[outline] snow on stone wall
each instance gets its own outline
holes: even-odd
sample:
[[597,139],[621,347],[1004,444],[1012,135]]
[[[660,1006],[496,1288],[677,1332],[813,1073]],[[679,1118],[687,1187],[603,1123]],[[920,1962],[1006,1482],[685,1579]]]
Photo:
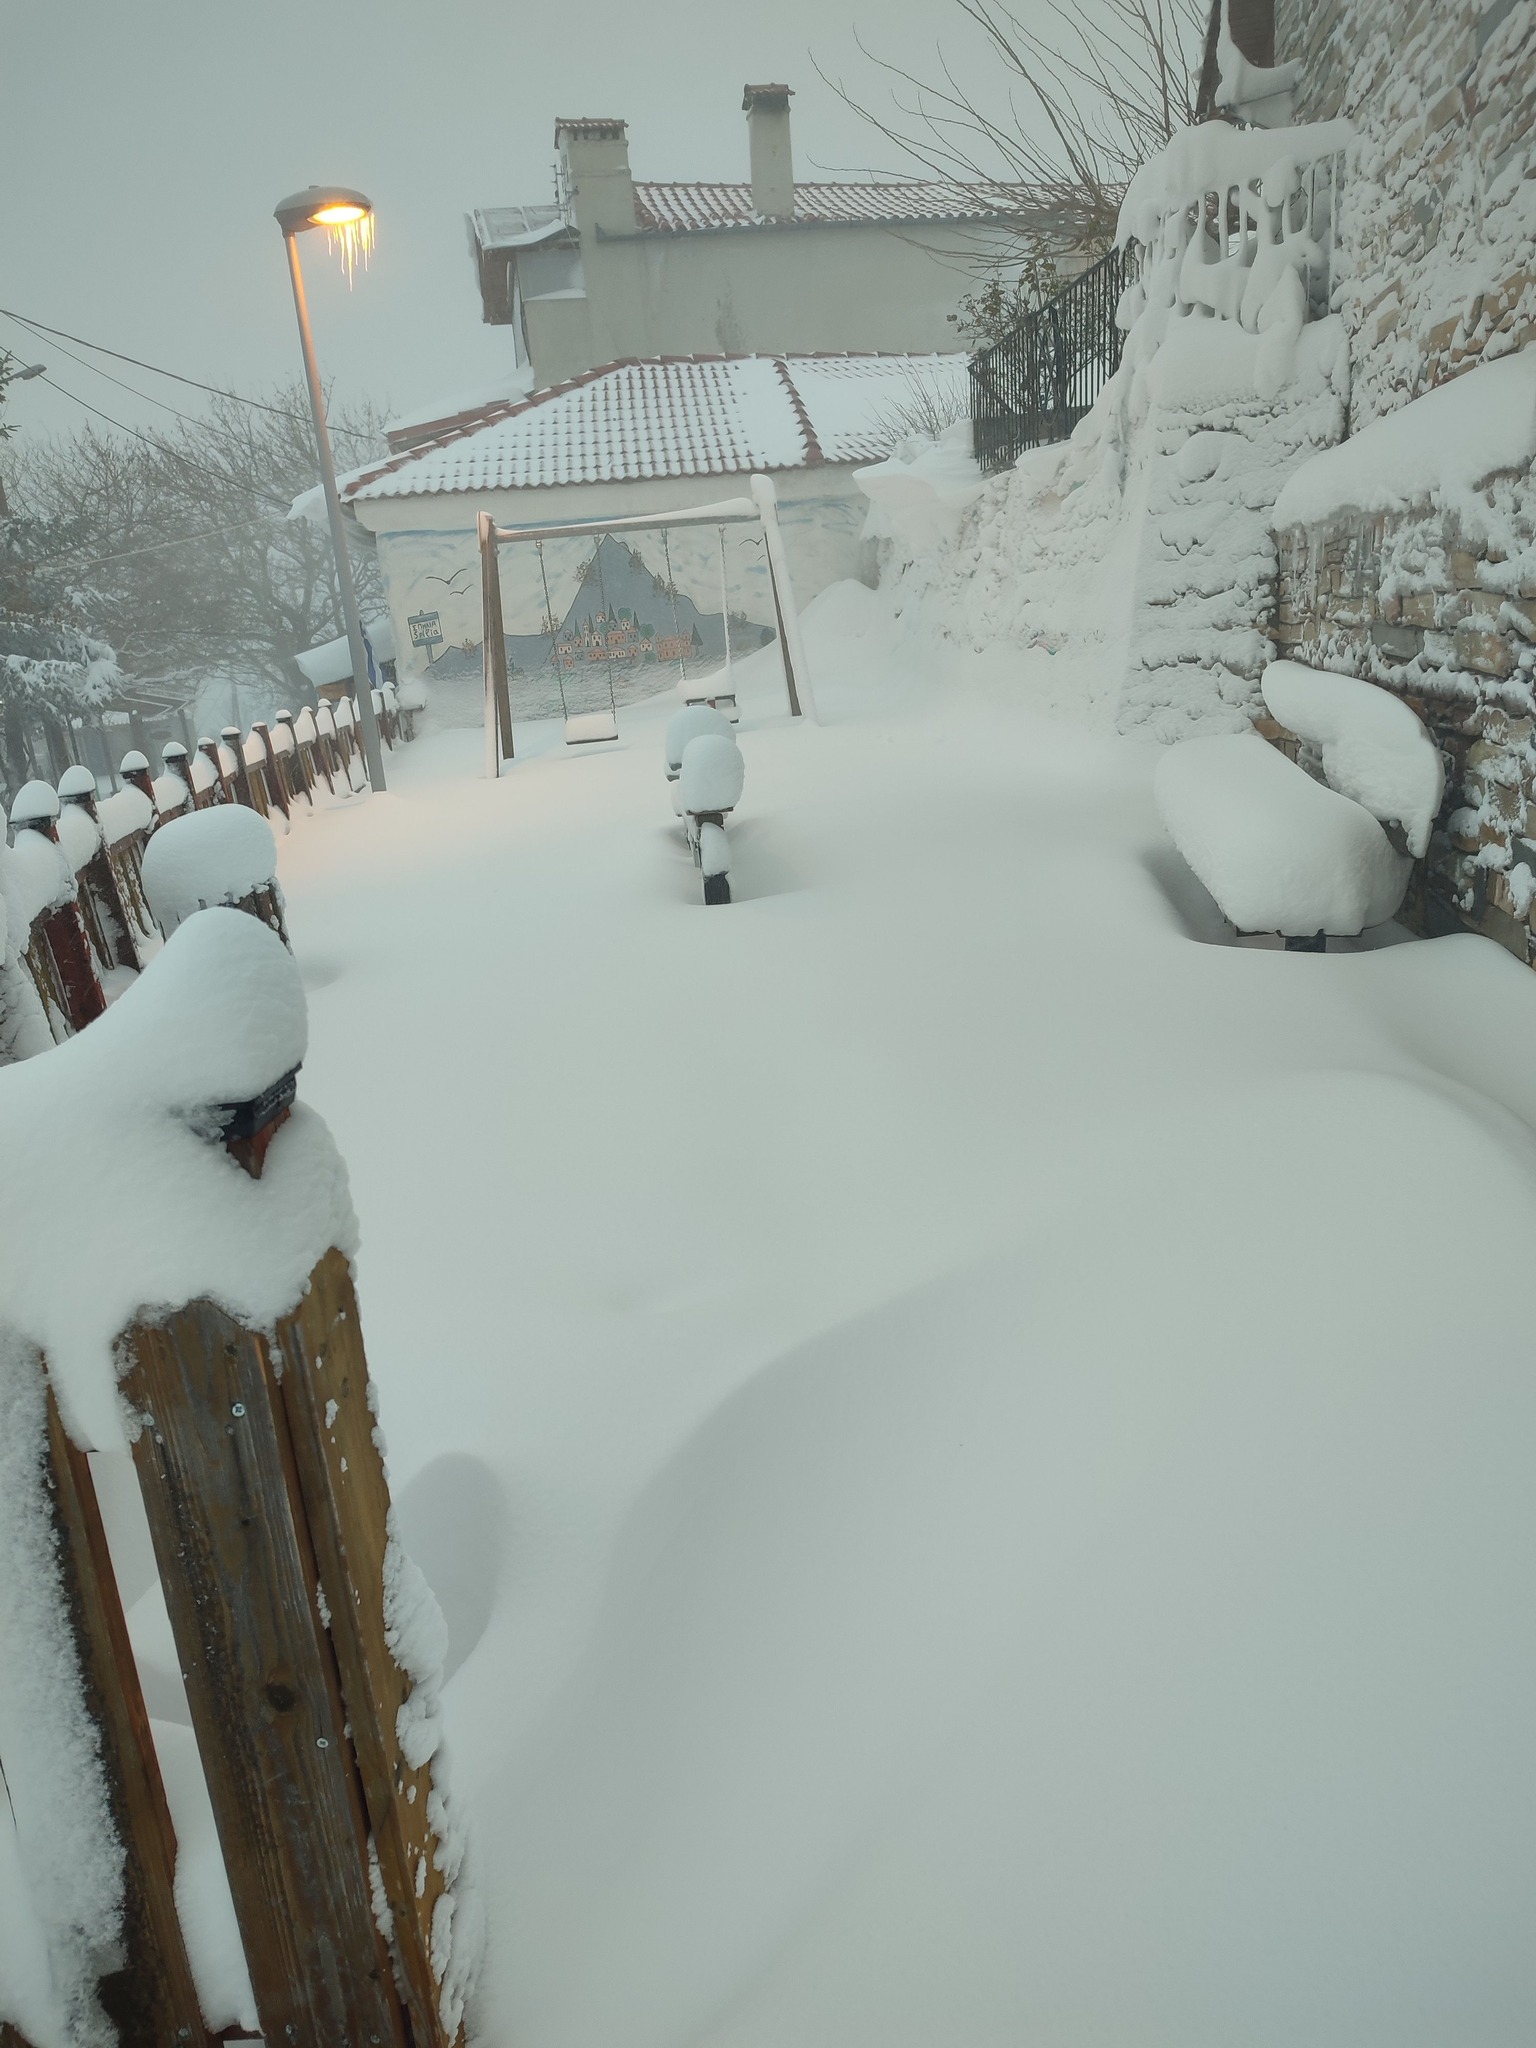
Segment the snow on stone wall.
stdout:
[[1349,118],[1358,132],[1340,207],[1336,303],[1349,333],[1353,370],[1352,429],[1478,360],[1494,357],[1536,339],[1536,0],[1406,0],[1277,0],[1277,57],[1303,60],[1296,96],[1297,119]]
[[1200,732],[1241,731],[1259,707],[1258,680],[1270,652],[1277,561],[1269,520],[1275,498],[1297,466],[1341,434],[1348,386],[1342,332],[1336,319],[1304,328],[1280,390],[1268,397],[1259,389],[1264,338],[1233,321],[1191,314],[1168,322],[1154,306],[1140,313],[1121,369],[1069,442],[1031,452],[980,491],[951,541],[918,517],[892,522],[888,491],[878,501],[884,571],[944,629],[976,647],[1005,641],[1091,656],[1096,707],[1120,729],[1168,742]]
[[1404,915],[1430,932],[1473,926],[1533,963],[1532,897],[1536,895],[1536,490],[1530,470],[1536,395],[1527,360],[1501,360],[1536,347],[1536,0],[1414,0],[1399,8],[1362,0],[1278,0],[1277,57],[1302,59],[1297,116],[1350,119],[1357,133],[1339,210],[1334,299],[1349,336],[1352,369],[1351,440],[1302,474],[1280,503],[1278,637],[1283,653],[1392,688],[1427,722],[1447,761],[1447,800]]

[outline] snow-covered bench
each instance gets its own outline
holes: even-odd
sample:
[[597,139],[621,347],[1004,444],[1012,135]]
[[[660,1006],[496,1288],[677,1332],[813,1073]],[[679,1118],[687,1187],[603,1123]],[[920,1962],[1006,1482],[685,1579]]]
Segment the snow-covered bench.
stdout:
[[715,904],[730,902],[728,845],[724,821],[740,799],[744,782],[744,761],[731,733],[704,732],[689,740],[682,753],[679,778],[680,799],[695,863],[702,870],[704,903]]
[[1154,791],[1163,820],[1183,857],[1239,932],[1279,932],[1290,950],[1323,950],[1328,936],[1351,936],[1391,918],[1402,903],[1414,855],[1423,853],[1443,790],[1443,763],[1431,740],[1407,705],[1374,685],[1285,663],[1273,664],[1264,677],[1265,700],[1273,717],[1319,754],[1327,787],[1255,734],[1191,740],[1169,750],[1157,767]]
[[1390,691],[1356,678],[1317,670],[1289,661],[1276,661],[1266,669],[1261,683],[1267,707],[1276,721],[1318,752],[1322,773],[1332,789],[1364,806],[1381,824],[1401,834],[1401,849],[1422,858],[1444,794],[1444,761],[1439,749],[1410,707]]

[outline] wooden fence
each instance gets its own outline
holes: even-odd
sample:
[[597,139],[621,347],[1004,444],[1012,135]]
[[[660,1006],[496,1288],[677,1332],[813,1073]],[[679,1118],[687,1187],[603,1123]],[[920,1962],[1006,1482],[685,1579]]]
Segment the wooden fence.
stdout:
[[[207,1300],[139,1321],[121,1340],[123,1396],[139,1422],[134,1460],[264,2039],[275,2048],[453,2048],[460,2026],[443,2022],[443,1929],[452,1922],[455,1856],[440,1835],[444,1811],[431,1769],[401,1736],[413,1682],[392,1651],[386,1618],[389,1575],[399,1567],[359,1311],[347,1258],[332,1248],[315,1265],[302,1297],[269,1334],[245,1328]],[[50,1393],[47,1453],[51,1498],[75,1650],[126,1862],[122,1965],[98,1990],[123,2048],[172,2048],[208,2042],[175,1903],[175,1835],[88,1460],[69,1440]],[[225,1118],[225,1148],[254,1179],[295,1095],[292,1074]],[[0,2048],[28,2048],[14,2028],[0,2026]]]
[[[119,766],[123,784],[148,801],[138,812],[115,797],[99,799],[95,775],[81,766],[70,767],[58,784],[61,808],[76,807],[90,818],[98,845],[76,871],[76,897],[39,910],[20,953],[55,1042],[82,1029],[105,1009],[112,971],[141,969],[162,938],[143,893],[142,856],[150,835],[170,818],[231,802],[286,821],[313,806],[318,791],[345,798],[368,786],[355,704],[345,698],[254,724],[246,737],[234,726],[190,749],[178,741],[165,743],[162,774],[155,776],[142,752],[130,751]],[[389,750],[414,738],[414,715],[400,708],[392,685],[372,692],[382,741]],[[275,896],[262,905],[248,905],[281,932],[283,927]],[[58,827],[40,819],[18,829],[39,830],[63,845]]]

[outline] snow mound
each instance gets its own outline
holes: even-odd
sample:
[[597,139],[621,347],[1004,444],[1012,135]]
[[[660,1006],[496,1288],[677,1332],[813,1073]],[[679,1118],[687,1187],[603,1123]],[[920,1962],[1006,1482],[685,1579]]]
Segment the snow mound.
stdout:
[[693,814],[730,811],[739,801],[744,784],[744,760],[732,736],[712,732],[702,734],[688,742],[683,754],[680,773],[681,795],[685,810]]
[[668,724],[665,737],[665,754],[669,773],[674,775],[680,770],[686,748],[693,739],[710,733],[734,740],[729,718],[711,705],[691,705],[675,713]]
[[1307,937],[1321,930],[1336,935],[1355,934],[1392,917],[1402,900],[1411,863],[1393,850],[1377,820],[1358,803],[1319,784],[1256,735],[1220,735],[1190,740],[1169,750],[1156,769],[1154,784],[1157,805],[1178,850],[1237,929]]
[[95,796],[97,787],[95,777],[90,770],[76,763],[67,769],[57,785],[58,794],[61,799]]
[[233,904],[276,880],[276,845],[271,827],[260,814],[239,805],[225,805],[172,820],[151,838],[143,856],[143,880],[151,911],[167,934],[196,911],[216,904]]
[[1493,472],[1525,468],[1536,456],[1536,348],[1529,348],[1495,361],[1484,363],[1369,424],[1346,441],[1313,456],[1290,477],[1274,503],[1273,527],[1320,524],[1343,512],[1394,513],[1430,502],[1459,510]]
[[913,439],[881,462],[855,471],[854,480],[871,503],[865,530],[867,537],[894,539],[903,552],[913,555],[955,543],[966,511],[986,489],[986,479],[972,453],[972,423],[967,419],[954,423],[935,440]]
[[1265,671],[1261,685],[1272,715],[1290,731],[1321,749],[1323,772],[1330,787],[1365,807],[1379,822],[1401,824],[1411,853],[1422,858],[1444,794],[1444,763],[1439,750],[1408,705],[1385,689],[1353,677],[1314,670],[1294,662],[1276,661]]
[[307,1043],[306,1009],[298,968],[282,941],[258,920],[234,909],[201,910],[180,926],[145,971],[91,1028],[44,1054],[0,1069],[0,1157],[26,1165],[0,1179],[0,1299],[5,1323],[46,1354],[66,1425],[84,1448],[123,1448],[128,1431],[117,1392],[113,1342],[147,1305],[212,1298],[244,1322],[264,1328],[299,1300],[316,1259],[333,1243],[350,1253],[355,1233],[344,1170],[323,1124],[300,1106],[277,1135],[260,1181],[249,1178],[217,1142],[216,1107],[251,1100],[301,1063]]

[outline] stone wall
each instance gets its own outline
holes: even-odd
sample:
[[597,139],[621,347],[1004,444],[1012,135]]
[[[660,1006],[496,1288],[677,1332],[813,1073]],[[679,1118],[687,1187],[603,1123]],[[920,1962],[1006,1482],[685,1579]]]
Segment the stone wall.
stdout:
[[1447,798],[1407,909],[1408,922],[1429,933],[1469,927],[1494,937],[1528,963],[1536,964],[1532,919],[1536,880],[1536,695],[1536,492],[1527,474],[1491,478],[1485,496],[1517,543],[1516,556],[1497,560],[1468,540],[1455,521],[1428,511],[1380,518],[1343,517],[1317,530],[1292,529],[1279,536],[1278,653],[1314,666],[1368,678],[1402,695],[1433,733],[1447,760]]
[[1297,0],[1276,0],[1276,57],[1304,61],[1294,112],[1298,121],[1347,116],[1360,136],[1341,207],[1335,270],[1336,302],[1350,336],[1353,373],[1351,431],[1485,356],[1492,357],[1536,339],[1536,0]]
[[[1351,433],[1477,364],[1536,342],[1536,0],[1277,0],[1276,60],[1303,59],[1296,119],[1350,118],[1358,130],[1338,222],[1333,291],[1350,341]],[[1479,929],[1536,965],[1531,917],[1536,889],[1536,489],[1528,472],[1486,479],[1487,526],[1508,544],[1492,547],[1430,507],[1383,518],[1343,515],[1319,530],[1280,533],[1276,651],[1315,666],[1368,678],[1401,694],[1426,722],[1447,757],[1447,801],[1405,912],[1419,930]]]

